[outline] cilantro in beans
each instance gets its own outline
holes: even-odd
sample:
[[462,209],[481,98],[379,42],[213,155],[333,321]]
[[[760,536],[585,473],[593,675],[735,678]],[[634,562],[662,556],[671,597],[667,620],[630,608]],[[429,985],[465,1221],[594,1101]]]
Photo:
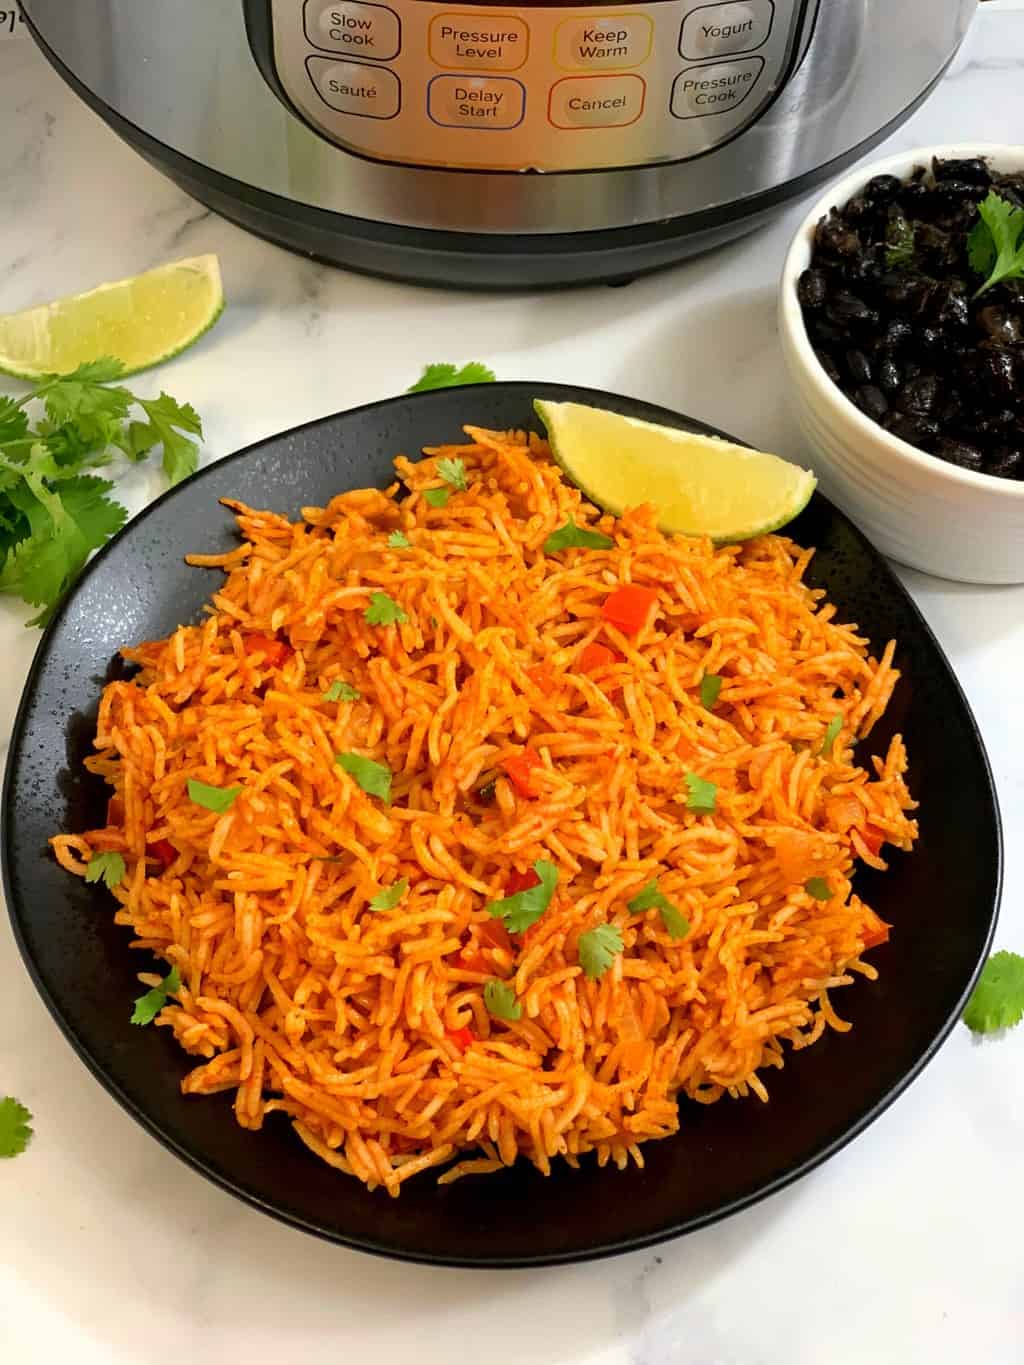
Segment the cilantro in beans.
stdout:
[[811,264],[798,281],[798,294],[812,346],[828,375],[859,408],[887,430],[919,448],[964,468],[1024,482],[1024,172],[1000,175],[991,171],[984,159],[935,160],[931,169],[919,166],[906,181],[885,174],[874,177],[854,199],[819,222]]

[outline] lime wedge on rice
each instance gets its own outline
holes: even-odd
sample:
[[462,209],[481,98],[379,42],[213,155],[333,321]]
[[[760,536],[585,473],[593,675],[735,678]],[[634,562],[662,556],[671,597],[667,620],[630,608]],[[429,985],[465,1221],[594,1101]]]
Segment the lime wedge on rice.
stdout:
[[169,359],[190,346],[211,327],[223,311],[224,301],[218,258],[211,254],[166,264],[132,278],[101,285],[86,293],[72,296],[14,314],[0,315],[0,372],[33,381],[48,373],[67,374],[83,362],[109,355],[121,361],[127,376]]
[[535,400],[535,409],[546,426],[553,456],[572,482],[597,506],[614,515],[647,502],[659,509],[658,526],[663,532],[707,537],[720,542],[740,541],[777,530],[795,517],[807,504],[816,486],[815,475],[778,457],[715,438],[664,427],[584,405]]

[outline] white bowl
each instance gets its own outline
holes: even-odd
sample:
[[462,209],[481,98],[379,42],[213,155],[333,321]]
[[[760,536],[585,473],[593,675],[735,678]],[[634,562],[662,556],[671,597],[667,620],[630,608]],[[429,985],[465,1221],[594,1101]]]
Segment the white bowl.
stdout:
[[920,148],[864,165],[832,186],[807,214],[790,247],[782,274],[779,310],[780,340],[790,375],[798,420],[814,452],[811,461],[826,495],[845,511],[884,554],[909,566],[943,577],[967,582],[1004,584],[1024,582],[1024,482],[964,470],[929,454],[892,435],[860,411],[831,380],[818,361],[807,334],[797,294],[797,280],[810,263],[816,224],[834,207],[844,206],[878,173],[905,177],[918,165],[930,166],[932,158],[985,157],[996,172],[1024,170],[1024,146],[967,143]]

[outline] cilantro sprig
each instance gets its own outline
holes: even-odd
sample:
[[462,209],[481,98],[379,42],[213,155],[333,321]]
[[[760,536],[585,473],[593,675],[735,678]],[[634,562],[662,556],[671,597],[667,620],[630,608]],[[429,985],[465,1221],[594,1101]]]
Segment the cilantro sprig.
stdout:
[[[92,552],[104,544],[127,520],[127,510],[110,496],[114,483],[91,472],[111,465],[119,457],[136,464],[160,449],[165,477],[173,484],[189,476],[197,466],[202,424],[195,410],[164,393],[147,400],[114,383],[123,373],[122,363],[107,357],[83,364],[68,376],[48,375],[20,399],[0,395],[0,593],[15,596],[41,609],[31,624],[44,625]],[[31,418],[27,409],[34,401],[42,405],[42,417]]]
[[361,693],[356,687],[344,680],[338,679],[331,683],[322,695],[322,699],[327,702],[350,702],[360,699]]
[[12,1158],[23,1153],[34,1133],[30,1123],[33,1116],[29,1110],[13,1097],[9,1096],[0,1099],[0,1158]]
[[520,1020],[522,1014],[522,1006],[516,999],[512,986],[505,982],[497,979],[492,979],[484,986],[484,1004],[490,1014],[494,1017],[512,1022]]
[[593,531],[577,526],[571,515],[564,525],[552,532],[546,539],[543,546],[544,554],[554,554],[566,549],[573,548],[608,549],[614,547],[615,541],[603,533]]
[[181,981],[177,967],[173,967],[167,976],[154,988],[135,1000],[133,1013],[130,1022],[136,1025],[144,1026],[150,1024],[167,1004],[169,997],[177,994],[181,989]]
[[85,879],[86,883],[95,883],[102,880],[108,889],[112,889],[124,879],[126,870],[124,860],[121,854],[115,851],[104,851],[92,855],[86,868]]
[[993,190],[978,206],[979,217],[968,238],[968,258],[972,269],[985,279],[974,295],[977,297],[1003,281],[1024,278],[1024,210],[1005,199]]
[[658,909],[663,923],[671,938],[684,939],[690,931],[690,924],[683,914],[659,891],[656,880],[645,885],[639,893],[626,903],[631,914],[637,915],[652,909]]
[[379,892],[370,899],[369,906],[373,911],[386,911],[396,908],[408,891],[409,883],[407,878],[401,878],[389,887]]
[[686,803],[686,808],[696,813],[709,814],[715,812],[717,804],[717,784],[692,772],[686,772],[684,776],[684,782],[687,790]]
[[533,871],[539,879],[538,884],[487,905],[487,910],[493,917],[502,919],[509,933],[521,933],[535,923],[548,908],[558,881],[557,867],[549,861],[539,858],[533,865]]
[[364,792],[382,799],[385,805],[390,805],[391,795],[392,771],[388,766],[351,752],[335,754],[335,763],[349,774]]
[[436,363],[425,366],[419,380],[408,388],[407,392],[412,393],[463,385],[495,382],[496,376],[490,368],[479,362],[469,362],[460,367],[452,363]]
[[577,946],[579,961],[588,979],[595,980],[600,978],[611,965],[615,956],[623,952],[624,944],[620,931],[615,925],[602,924],[580,935]]
[[408,619],[407,615],[400,605],[386,593],[376,591],[371,594],[370,603],[364,613],[364,617],[368,624],[389,626],[402,624]]
[[986,963],[979,980],[963,1013],[963,1022],[974,1032],[985,1034],[1014,1027],[1024,1018],[1024,956],[1003,949],[992,955]]

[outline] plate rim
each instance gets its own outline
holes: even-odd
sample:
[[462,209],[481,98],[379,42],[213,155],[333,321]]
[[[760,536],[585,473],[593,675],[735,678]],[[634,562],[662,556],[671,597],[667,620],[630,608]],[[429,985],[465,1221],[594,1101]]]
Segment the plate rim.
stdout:
[[329,413],[260,438],[203,466],[192,477],[167,489],[138,512],[89,561],[43,631],[31,662],[12,725],[0,800],[0,870],[7,914],[19,953],[35,989],[72,1051],[103,1088],[142,1129],[191,1169],[227,1193],[285,1225],[348,1249],[402,1262],[456,1269],[487,1270],[527,1269],[589,1262],[650,1248],[700,1230],[751,1207],[789,1187],[831,1159],[881,1117],[931,1063],[953,1031],[990,954],[1000,914],[1005,866],[1004,838],[998,794],[987,749],[972,708],[956,672],[925,617],[889,563],[842,510],[816,488],[811,501],[825,504],[846,526],[884,574],[886,582],[945,665],[978,752],[994,818],[994,871],[991,913],[981,953],[956,1004],[911,1067],[877,1101],[822,1148],[754,1190],[741,1194],[712,1210],[654,1232],[607,1241],[593,1247],[531,1256],[499,1256],[472,1259],[436,1252],[395,1249],[326,1228],[255,1193],[168,1134],[98,1063],[41,977],[22,932],[20,913],[16,913],[11,860],[14,808],[11,797],[36,680],[49,661],[53,640],[83,586],[101,569],[108,554],[166,504],[213,473],[251,457],[266,446],[298,437],[329,424],[402,405],[428,405],[442,394],[507,391],[532,399],[555,391],[563,400],[636,406],[651,415],[645,419],[736,441],[722,430],[679,411],[629,395],[560,382],[518,380],[456,386],[397,395]]

